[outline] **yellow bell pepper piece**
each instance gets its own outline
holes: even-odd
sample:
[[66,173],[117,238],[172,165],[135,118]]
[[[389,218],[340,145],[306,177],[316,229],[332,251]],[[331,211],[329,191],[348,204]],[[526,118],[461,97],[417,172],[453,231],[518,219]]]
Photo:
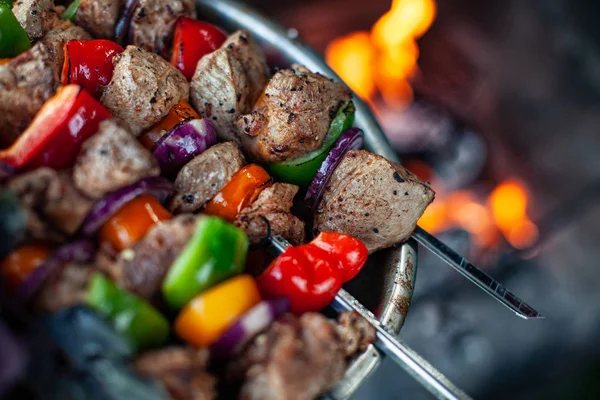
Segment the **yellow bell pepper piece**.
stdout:
[[178,336],[185,341],[197,347],[210,346],[241,316],[261,301],[259,290],[254,278],[244,274],[232,278],[200,294],[190,301],[181,312],[175,322],[175,330]]

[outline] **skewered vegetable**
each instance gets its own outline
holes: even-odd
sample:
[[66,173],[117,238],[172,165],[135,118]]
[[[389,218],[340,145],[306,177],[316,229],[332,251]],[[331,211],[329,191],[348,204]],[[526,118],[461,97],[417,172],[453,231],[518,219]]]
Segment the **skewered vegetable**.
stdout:
[[0,3],[0,58],[12,58],[32,47],[28,36],[24,29],[21,26],[13,13],[9,4],[4,3]]
[[218,216],[232,223],[242,210],[249,204],[254,201],[263,189],[271,183],[271,178],[267,172],[261,167],[255,164],[251,164],[244,167],[233,176],[230,180],[209,202],[206,206],[204,211],[208,214]]
[[262,300],[256,283],[250,275],[240,275],[224,282],[199,295],[189,302],[176,319],[175,324],[175,330],[178,336],[187,342],[198,347],[211,345],[241,316]]
[[0,160],[5,162],[17,168],[35,168],[45,166],[57,169],[67,168],[72,165],[84,141],[96,132],[101,121],[110,117],[110,113],[87,92],[76,85],[68,85],[59,90],[57,94],[45,103],[29,127],[10,148],[0,151]]
[[109,279],[98,273],[92,277],[86,300],[86,304],[111,320],[116,331],[125,335],[136,349],[143,349],[158,346],[165,342],[169,334],[169,323],[158,311],[145,301],[118,287]]
[[152,153],[160,164],[162,175],[170,179],[174,179],[181,168],[196,156],[206,150],[217,142],[217,135],[213,124],[208,119],[196,119],[179,124],[168,133],[162,136],[155,144]]
[[195,233],[173,264],[163,283],[163,294],[167,304],[174,309],[178,309],[182,307],[196,295],[229,278],[243,271],[248,247],[248,239],[242,231],[216,217],[204,217],[197,222]]
[[190,105],[186,99],[181,99],[178,104],[173,107],[165,117],[154,125],[140,136],[140,141],[147,149],[152,150],[159,139],[180,124],[186,121],[200,118],[194,109]]
[[175,24],[175,30],[173,44],[173,51],[171,61],[184,75],[188,81],[192,79],[199,61],[203,56],[219,48],[226,39],[226,35],[218,28],[208,23],[185,17],[180,17]]
[[127,203],[135,198],[144,194],[150,193],[161,202],[166,201],[173,193],[173,185],[163,178],[157,177],[145,178],[133,184],[115,191],[105,196],[101,201],[97,202],[89,212],[82,224],[80,229],[80,233],[85,236],[92,236],[110,219],[112,215]]
[[76,16],[80,3],[81,0],[75,0],[66,8],[61,17],[61,19],[66,20],[75,21]]
[[258,334],[264,330],[274,321],[290,309],[290,301],[286,298],[276,298],[262,301],[243,315],[224,333],[220,337],[211,347],[211,354],[216,357],[231,357],[237,353],[252,339]]
[[133,246],[147,233],[149,229],[155,225],[173,217],[160,203],[154,196],[146,194],[138,197],[128,202],[112,215],[108,221],[100,228],[99,235],[99,240],[101,244],[108,245],[118,252]]
[[340,136],[351,127],[354,121],[355,108],[353,102],[350,101],[339,109],[329,128],[322,145],[319,149],[309,152],[300,157],[287,161],[268,165],[269,172],[276,178],[282,181],[292,183],[306,188],[312,181],[317,171]]
[[296,314],[312,311],[318,311],[330,304],[343,283],[353,278],[363,268],[368,256],[368,252],[365,246],[358,240],[346,235],[331,232],[318,237],[311,243],[296,247],[288,247],[257,279],[262,294],[267,298],[284,296],[289,298],[291,303],[291,311]]
[[65,59],[62,71],[62,85],[77,84],[94,96],[97,100],[101,98],[102,90],[109,83],[112,78],[114,69],[113,62],[114,57],[124,51],[122,47],[112,41],[106,40],[93,40],[89,41],[77,40],[70,40],[64,46],[64,51]]
[[33,271],[37,268],[50,256],[52,249],[48,246],[41,244],[30,244],[21,246],[10,253],[0,263],[0,268],[6,284],[13,290],[20,286]]

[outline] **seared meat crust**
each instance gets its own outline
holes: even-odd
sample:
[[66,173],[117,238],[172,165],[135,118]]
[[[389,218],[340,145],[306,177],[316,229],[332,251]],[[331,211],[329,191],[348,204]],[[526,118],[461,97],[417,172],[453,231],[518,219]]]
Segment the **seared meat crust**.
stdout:
[[176,195],[171,202],[170,209],[174,212],[194,212],[201,208],[220,191],[223,186],[245,165],[245,160],[238,146],[233,142],[227,142],[214,145],[186,164],[179,173],[175,181]]
[[28,224],[27,229],[27,237],[32,239],[49,240],[61,240],[64,235],[71,235],[75,233],[92,206],[92,201],[77,191],[73,182],[69,171],[58,172],[48,168],[42,168],[17,176],[8,182],[8,188],[16,193],[22,205],[27,211]]
[[121,55],[115,57],[115,67],[112,80],[106,88],[101,100],[115,118],[132,133],[137,136],[143,131],[162,119],[181,99],[187,99],[189,95],[189,87],[185,78],[178,69],[159,56],[134,46],[128,46]]
[[54,10],[54,0],[18,0],[13,5],[12,10],[15,16],[28,35],[31,41],[39,39],[48,31],[52,29],[54,25],[60,22],[59,14]]
[[267,239],[269,235],[278,235],[282,236],[295,246],[304,243],[305,233],[305,228],[304,223],[290,212],[294,198],[299,189],[298,186],[285,183],[274,183],[273,185],[263,190],[254,202],[243,210],[234,223],[238,227],[242,229],[247,235],[251,244],[257,244]]
[[115,28],[121,6],[121,0],[81,0],[76,15],[75,20],[76,24],[81,26],[91,33],[96,39],[103,39],[114,40],[115,36]]
[[64,52],[63,47],[65,43],[71,40],[92,40],[93,38],[88,32],[81,27],[73,24],[71,21],[62,21],[53,28],[53,29],[44,35],[41,40],[42,41],[52,46],[54,53],[57,57],[57,62],[62,71],[64,60]]
[[302,400],[313,399],[331,387],[342,378],[346,368],[345,355],[334,325],[319,313],[307,313],[298,318],[288,314],[272,324],[266,332],[256,337],[244,351],[242,355],[233,361],[228,371],[231,377],[245,379],[241,391],[240,398],[247,400],[287,399]]
[[314,217],[314,232],[328,231],[344,233],[355,237],[364,242],[370,253],[407,240],[415,229],[418,220],[434,198],[434,193],[430,186],[401,166],[393,164],[384,158],[364,150],[353,150],[348,152],[333,173],[327,185]]
[[242,114],[250,112],[253,106],[267,82],[268,76],[268,69],[264,54],[245,31],[238,31],[228,37],[219,49],[203,57],[199,62],[195,73],[190,84],[191,101],[196,110],[205,118],[211,118],[216,127],[220,140],[240,142],[235,123],[237,117]]
[[151,300],[160,293],[161,284],[172,264],[193,235],[198,217],[190,214],[183,214],[156,225],[131,249],[121,252],[116,261],[111,264],[99,263],[99,267],[103,269],[114,280],[129,290],[146,299]]
[[142,178],[150,176],[159,176],[160,168],[157,161],[147,149],[143,147],[137,139],[111,120],[101,122],[97,133],[85,142],[77,158],[73,171],[74,181],[78,189],[90,197],[98,199],[107,193],[136,182]]
[[82,303],[85,297],[90,279],[96,269],[92,265],[72,263],[67,263],[46,280],[42,286],[34,301],[35,308],[42,312],[56,312],[71,306],[77,305]]
[[134,368],[143,375],[159,380],[165,387],[174,400],[208,400],[216,398],[215,385],[216,379],[206,372],[209,354],[208,349],[196,349],[189,347],[170,347],[142,354],[134,363]]
[[26,128],[43,105],[54,93],[56,88],[60,81],[60,73],[62,65],[58,56],[48,44],[40,42],[8,63],[0,65],[0,147],[4,148],[10,146]]
[[172,37],[175,23],[180,16],[184,16],[192,18],[196,18],[195,3],[191,0],[140,0],[133,13],[133,17],[131,22],[130,43],[166,57],[170,56]]
[[358,353],[366,350],[367,346],[375,341],[376,337],[376,330],[368,321],[363,318],[355,311],[342,312],[338,318],[338,323],[336,326],[346,357],[351,357]]
[[237,124],[241,131],[244,148],[258,161],[275,163],[294,159],[321,147],[332,120],[340,106],[351,100],[351,91],[342,84],[335,82],[318,73],[313,73],[301,65],[294,64],[290,69],[280,70],[272,77],[251,113],[238,117]]

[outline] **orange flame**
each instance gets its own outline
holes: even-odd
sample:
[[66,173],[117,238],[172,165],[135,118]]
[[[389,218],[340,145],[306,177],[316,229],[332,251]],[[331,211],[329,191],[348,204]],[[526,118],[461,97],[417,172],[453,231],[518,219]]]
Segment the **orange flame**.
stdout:
[[472,234],[476,242],[480,247],[491,248],[497,245],[500,233],[514,248],[525,248],[534,244],[538,237],[538,230],[536,226],[527,215],[528,194],[524,186],[515,180],[508,180],[497,186],[491,193],[486,201],[482,201],[469,191],[458,191],[447,195],[441,194],[425,212],[418,223],[421,227],[433,233],[437,233],[453,227],[460,227]]
[[371,101],[378,90],[388,104],[401,106],[407,104],[412,100],[413,92],[408,80],[416,71],[419,52],[416,40],[428,30],[435,17],[436,7],[434,0],[394,0],[391,9],[374,24],[371,32],[355,32],[332,41],[326,49],[326,61],[358,95],[367,101]]

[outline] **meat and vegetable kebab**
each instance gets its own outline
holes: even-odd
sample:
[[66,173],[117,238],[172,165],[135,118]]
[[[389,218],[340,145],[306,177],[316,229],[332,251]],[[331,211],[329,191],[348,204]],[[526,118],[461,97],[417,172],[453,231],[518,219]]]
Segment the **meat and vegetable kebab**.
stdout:
[[[241,383],[242,398],[313,398],[341,379],[347,360],[375,339],[373,328],[355,314],[342,314],[336,323],[315,312],[329,304],[343,283],[358,274],[370,253],[406,240],[434,195],[429,186],[401,167],[358,147],[363,134],[352,126],[354,110],[349,89],[297,64],[270,75],[264,54],[247,33],[240,30],[227,37],[219,28],[197,20],[193,1],[107,0],[76,0],[65,9],[49,0],[20,0],[12,4],[0,1],[0,113],[1,177],[7,178],[4,186],[15,193],[27,218],[22,242],[1,261],[5,285],[37,313],[52,313],[60,319],[67,313],[87,313],[77,306],[84,304],[111,322],[138,352],[146,350],[133,365],[141,374],[158,379],[173,398],[213,398],[213,378],[206,372],[207,354],[226,359],[224,379]],[[261,245],[277,234],[294,244],[255,278],[244,272],[248,247]],[[315,239],[308,243],[305,223],[290,211],[297,193],[308,188],[306,200],[315,213],[310,222]],[[158,350],[169,338],[169,318],[174,316],[175,335],[193,348],[175,344]]]

